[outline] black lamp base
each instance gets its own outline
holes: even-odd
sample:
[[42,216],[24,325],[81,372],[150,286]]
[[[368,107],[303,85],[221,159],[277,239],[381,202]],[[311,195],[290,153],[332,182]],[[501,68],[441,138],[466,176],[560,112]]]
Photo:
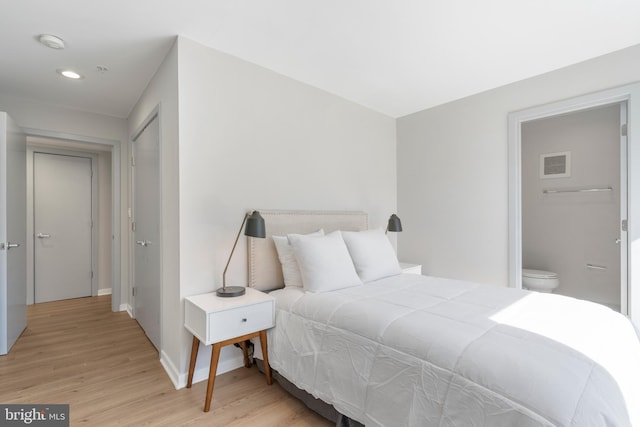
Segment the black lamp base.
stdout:
[[216,294],[217,296],[222,297],[235,297],[239,296],[244,295],[246,291],[246,287],[236,286],[228,286],[230,287],[221,288],[217,289]]

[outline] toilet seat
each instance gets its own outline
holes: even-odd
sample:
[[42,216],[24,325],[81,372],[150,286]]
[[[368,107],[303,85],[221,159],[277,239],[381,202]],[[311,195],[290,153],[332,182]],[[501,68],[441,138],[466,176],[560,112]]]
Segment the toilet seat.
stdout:
[[528,269],[523,269],[522,272],[523,277],[527,277],[537,279],[557,279],[558,277],[557,273],[542,270]]

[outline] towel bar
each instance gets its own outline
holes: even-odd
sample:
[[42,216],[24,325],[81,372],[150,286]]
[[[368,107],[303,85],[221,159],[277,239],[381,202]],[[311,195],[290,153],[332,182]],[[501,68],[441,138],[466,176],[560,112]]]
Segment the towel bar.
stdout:
[[570,193],[575,193],[594,192],[598,192],[611,191],[614,189],[610,186],[608,187],[593,188],[579,189],[544,189],[543,192],[545,194],[549,194]]

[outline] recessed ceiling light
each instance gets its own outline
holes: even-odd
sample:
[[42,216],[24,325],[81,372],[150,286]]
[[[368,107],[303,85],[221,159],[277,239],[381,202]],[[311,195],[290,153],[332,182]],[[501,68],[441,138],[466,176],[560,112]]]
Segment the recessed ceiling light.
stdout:
[[43,34],[39,36],[38,41],[42,44],[50,48],[55,49],[65,49],[65,44],[64,40],[59,37],[49,34]]
[[69,79],[73,79],[75,80],[83,78],[83,76],[76,72],[72,70],[68,69],[59,69],[57,70],[56,70],[59,74]]

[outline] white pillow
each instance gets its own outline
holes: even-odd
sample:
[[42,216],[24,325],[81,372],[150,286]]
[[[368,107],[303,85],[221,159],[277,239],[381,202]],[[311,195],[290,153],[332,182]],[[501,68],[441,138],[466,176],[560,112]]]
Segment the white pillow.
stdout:
[[359,276],[364,283],[386,277],[401,274],[402,272],[395,252],[383,229],[374,229],[357,232],[342,231],[342,235]]
[[340,232],[336,231],[322,237],[314,237],[289,235],[288,237],[299,265],[304,289],[311,292],[325,292],[359,285],[363,284],[357,274],[347,248]]
[[[303,287],[302,279],[298,263],[294,255],[292,246],[290,244],[287,236],[276,236],[272,236],[281,264],[285,287]],[[306,235],[315,237],[324,236],[324,230],[321,229],[317,231]]]

